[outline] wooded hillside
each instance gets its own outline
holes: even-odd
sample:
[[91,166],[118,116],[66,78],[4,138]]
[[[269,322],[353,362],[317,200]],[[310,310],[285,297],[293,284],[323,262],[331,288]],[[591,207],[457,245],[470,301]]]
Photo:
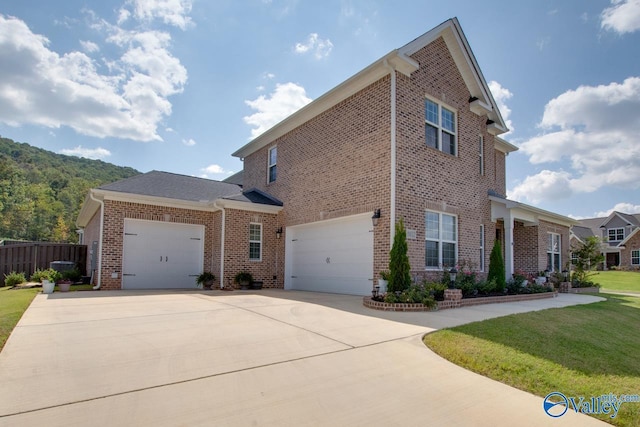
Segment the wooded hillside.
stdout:
[[89,189],[111,182],[140,174],[135,169],[117,166],[98,160],[93,160],[58,154],[22,143],[17,143],[10,139],[0,137],[0,239],[15,239],[77,243],[75,220]]

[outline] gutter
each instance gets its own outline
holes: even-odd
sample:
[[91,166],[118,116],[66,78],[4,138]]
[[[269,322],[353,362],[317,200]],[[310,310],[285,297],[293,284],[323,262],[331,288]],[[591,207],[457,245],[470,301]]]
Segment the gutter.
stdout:
[[98,260],[97,271],[98,269],[97,284],[91,289],[95,290],[99,290],[101,287],[102,255],[103,241],[104,215],[104,201],[95,198],[92,191],[89,192],[89,197],[100,205],[100,216],[99,237]]
[[220,289],[224,289],[224,265],[225,243],[225,232],[226,212],[223,206],[218,205],[218,199],[213,204],[214,208],[222,211],[221,233],[220,252]]
[[391,162],[390,193],[390,247],[392,247],[395,235],[396,211],[396,186],[397,152],[396,148],[397,144],[396,137],[396,77],[395,68],[389,65],[386,58],[383,63],[390,71],[391,78],[390,107],[391,120],[390,127]]

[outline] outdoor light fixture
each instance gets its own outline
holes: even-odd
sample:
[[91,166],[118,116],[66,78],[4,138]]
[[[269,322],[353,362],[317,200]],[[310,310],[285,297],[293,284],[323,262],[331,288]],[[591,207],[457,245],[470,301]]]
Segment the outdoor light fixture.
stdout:
[[455,287],[455,283],[457,275],[457,270],[454,266],[453,268],[451,268],[449,272],[450,282],[449,287],[450,289],[454,289]]
[[549,269],[546,269],[544,272],[545,280],[546,278],[545,282],[548,282],[549,277],[550,273]]
[[566,269],[562,271],[562,273],[564,277],[564,281],[567,282],[568,280],[569,275],[569,271],[567,271]]
[[282,227],[281,227],[276,230],[276,235],[277,239],[280,239],[283,231]]
[[377,226],[379,220],[381,216],[381,211],[380,209],[376,209],[372,217],[372,222],[374,227]]

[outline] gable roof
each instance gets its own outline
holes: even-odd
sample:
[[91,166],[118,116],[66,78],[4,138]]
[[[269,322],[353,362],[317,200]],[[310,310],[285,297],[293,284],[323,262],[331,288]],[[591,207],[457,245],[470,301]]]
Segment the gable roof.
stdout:
[[605,227],[613,219],[617,217],[621,219],[629,225],[640,226],[640,214],[635,214],[639,217],[637,219],[634,215],[622,213],[617,211],[613,211],[607,218],[605,218],[600,227]]
[[571,229],[571,233],[577,238],[581,241],[583,242],[589,237],[596,236],[591,228],[583,226],[578,225],[574,225]]
[[178,200],[199,202],[216,200],[216,199],[238,194],[242,192],[241,186],[234,184],[160,171],[153,171],[98,187],[98,189],[115,192],[164,198]]
[[607,224],[614,218],[619,218],[626,222],[630,226],[637,227],[621,242],[604,242],[605,245],[613,247],[622,246],[624,242],[640,228],[640,214],[630,214],[614,211],[607,217],[602,217],[590,218],[578,220],[580,224],[579,226],[573,226],[572,232],[574,228],[578,231],[573,233],[582,240],[582,238],[577,234],[582,232],[578,228],[578,227],[590,230],[593,236],[602,237],[602,229],[607,228]]
[[409,56],[440,37],[443,37],[462,75],[471,95],[470,103],[472,111],[488,115],[488,128],[495,136],[508,130],[462,30],[456,17],[444,22],[406,45],[387,54],[345,81],[289,116],[233,153],[235,157],[243,158],[264,147],[268,144],[373,83],[391,73],[392,69],[408,76],[420,68],[420,64]]

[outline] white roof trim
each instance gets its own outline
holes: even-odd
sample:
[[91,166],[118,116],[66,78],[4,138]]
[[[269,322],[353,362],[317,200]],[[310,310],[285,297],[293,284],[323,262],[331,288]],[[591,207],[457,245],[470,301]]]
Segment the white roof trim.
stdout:
[[579,225],[579,222],[571,218],[565,216],[541,209],[515,201],[494,196],[489,196],[489,200],[492,202],[492,221],[501,217],[499,216],[494,217],[493,203],[496,203],[511,211],[514,215],[514,219],[523,221],[532,225],[538,224],[540,219],[541,220],[569,227],[573,225]]
[[222,207],[226,209],[232,209],[248,211],[265,213],[272,214],[276,214],[282,210],[283,206],[256,204],[254,203],[241,201],[224,199],[217,199],[217,205]]
[[495,136],[494,141],[494,148],[497,150],[502,152],[506,154],[517,151],[520,149],[518,147],[508,142],[501,138]]

